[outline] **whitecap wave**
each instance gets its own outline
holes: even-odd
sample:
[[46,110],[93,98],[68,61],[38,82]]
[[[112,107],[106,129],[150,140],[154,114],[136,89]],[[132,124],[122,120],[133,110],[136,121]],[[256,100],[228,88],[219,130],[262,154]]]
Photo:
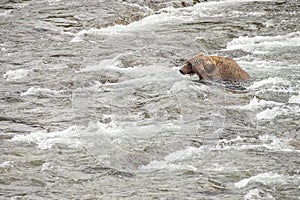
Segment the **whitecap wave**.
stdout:
[[74,38],[70,41],[71,43],[84,41],[84,37],[88,36],[101,36],[101,35],[105,36],[110,35],[108,36],[117,35],[131,35],[135,33],[137,31],[141,32],[146,31],[148,32],[157,27],[161,27],[173,22],[177,22],[178,18],[178,17],[175,16],[173,12],[165,12],[163,13],[151,15],[142,19],[138,21],[136,21],[127,25],[116,25],[98,29],[94,28],[89,29],[87,30],[83,30],[77,33]]
[[118,57],[114,57],[116,58],[109,59],[105,59],[101,61],[96,65],[92,65],[86,66],[87,67],[81,69],[79,72],[83,72],[96,71],[112,68],[119,69],[116,66],[121,62],[118,59]]
[[[203,2],[195,5],[191,7],[181,8],[177,8],[169,7],[162,9],[155,14],[152,14],[138,21],[133,22],[127,25],[116,25],[98,29],[94,28],[86,30],[79,31],[70,42],[72,43],[79,42],[83,42],[85,37],[89,35],[92,36],[111,35],[119,35],[136,34],[136,32],[147,32],[155,30],[162,27],[167,27],[173,24],[178,24],[190,22],[200,17],[204,17],[208,16],[212,17],[212,15],[217,16],[225,14],[217,12],[223,6],[230,6],[233,4],[238,3],[263,1],[274,1],[272,0],[226,0],[222,1]],[[238,15],[242,14],[245,15],[245,13],[238,13]]]
[[[75,125],[63,130],[59,130],[50,132],[42,131],[33,132],[29,134],[22,134],[16,135],[9,141],[15,142],[19,142],[32,143],[37,145],[37,148],[44,150],[50,150],[54,145],[59,144],[66,146],[69,148],[80,148],[84,146],[95,145],[87,142],[94,138],[95,136],[103,138],[110,138],[120,136],[124,133],[123,129],[116,125],[113,120],[109,123],[102,123],[98,122],[96,123],[90,122],[88,126],[79,126]],[[105,116],[103,117],[113,118],[113,116]]]
[[72,126],[64,130],[49,132],[41,131],[35,132],[25,135],[17,135],[13,137],[10,141],[16,142],[20,142],[33,143],[37,145],[37,148],[44,150],[48,150],[52,148],[55,144],[62,144],[67,146],[70,148],[77,148],[82,146],[82,143],[79,137],[79,135],[80,127],[74,126]]
[[241,188],[246,187],[249,183],[256,182],[262,183],[266,185],[273,184],[283,184],[285,183],[284,178],[284,176],[280,174],[271,172],[266,172],[268,173],[263,173],[253,176],[252,177],[243,179],[238,182],[237,182],[233,185],[237,188]]
[[3,11],[5,12],[0,12],[0,17],[6,17],[13,16],[12,13],[13,10],[11,9],[7,10]]
[[42,166],[41,171],[47,171],[52,169],[54,167],[52,167],[50,162],[45,162]]
[[21,79],[26,76],[31,72],[32,72],[32,70],[24,69],[18,69],[16,70],[8,70],[3,76],[3,78],[7,80],[8,81],[16,80]]
[[263,141],[263,147],[267,148],[265,149],[280,151],[291,151],[295,150],[295,148],[289,145],[290,140],[288,139],[281,139],[273,135],[266,134],[264,135],[259,136],[259,139],[262,143]]
[[292,176],[280,174],[272,172],[267,172],[265,173],[261,173],[251,177],[243,179],[238,182],[234,183],[234,186],[237,188],[243,188],[252,183],[261,183],[265,185],[272,185],[270,184],[277,185],[283,185],[289,182],[296,182],[294,181],[300,178],[300,176]]
[[12,164],[15,162],[11,161],[4,161],[4,162],[0,164],[0,168],[3,168],[8,169],[6,168],[11,168],[15,165]]
[[268,108],[261,112],[257,113],[256,118],[259,120],[269,120],[273,119],[278,116],[281,115],[282,115],[286,112],[278,107],[273,107],[275,108]]
[[185,159],[200,150],[198,149],[200,148],[190,147],[186,148],[188,149],[181,150],[174,152],[171,153],[165,157],[164,158],[163,160],[157,161],[159,160],[154,160],[152,161],[148,164],[144,166],[140,166],[141,169],[146,169],[155,170],[159,169],[178,170],[188,170],[195,171],[198,169],[197,168],[191,165],[181,164],[180,161]]
[[298,151],[295,148],[289,145],[290,140],[288,139],[281,139],[273,135],[270,135],[266,134],[264,135],[260,135],[258,139],[254,138],[245,138],[238,136],[236,138],[232,139],[225,139],[219,140],[216,146],[216,149],[219,150],[234,149],[239,150],[246,149],[255,149],[263,147],[263,148],[274,151],[286,151],[284,152],[291,151]]
[[268,36],[254,36],[256,37],[241,36],[238,38],[234,39],[230,42],[227,45],[227,50],[241,49],[245,51],[251,52],[257,54],[262,54],[271,53],[275,51],[276,49],[281,48],[285,48],[296,47],[300,46],[300,32],[294,32],[286,35]]
[[[204,2],[197,4],[194,7],[186,9],[188,10],[192,10],[192,16],[207,17],[225,17],[224,14],[222,7],[228,7],[237,6],[235,5],[239,3],[256,2],[264,2],[275,1],[273,0],[257,0],[259,1],[253,0],[223,0],[221,1],[216,1]],[[257,16],[265,14],[263,13],[259,13],[254,11],[250,13],[247,13],[233,10],[229,13],[226,14],[226,16],[231,16],[229,17],[238,16],[250,16],[252,15]]]
[[21,92],[21,96],[31,96],[48,97],[60,95],[68,92],[64,90],[53,90],[46,88],[34,87],[30,87],[28,90],[22,93]]
[[289,103],[300,104],[300,93],[299,95],[295,95],[290,97],[289,99]]
[[254,58],[250,56],[242,59],[237,59],[238,64],[243,68],[250,71],[254,69],[256,71],[252,73],[257,73],[273,70],[279,69],[277,70],[284,69],[289,69],[292,67],[298,67],[296,66],[291,66],[285,62],[277,61],[268,60],[270,61],[262,60],[258,59],[260,58]]
[[283,105],[282,103],[274,102],[275,101],[270,101],[262,99],[258,99],[256,96],[251,100],[250,100],[249,104],[242,106],[234,106],[236,107],[243,110],[253,110],[266,107],[267,106],[278,106]]
[[275,199],[270,193],[266,192],[261,189],[256,188],[251,190],[244,196],[244,200],[262,200],[266,199],[271,200],[275,200]]
[[269,78],[254,82],[252,86],[251,85],[249,89],[257,89],[259,88],[268,86],[273,85],[277,85],[290,86],[291,84],[291,82],[290,81],[280,77],[269,77]]

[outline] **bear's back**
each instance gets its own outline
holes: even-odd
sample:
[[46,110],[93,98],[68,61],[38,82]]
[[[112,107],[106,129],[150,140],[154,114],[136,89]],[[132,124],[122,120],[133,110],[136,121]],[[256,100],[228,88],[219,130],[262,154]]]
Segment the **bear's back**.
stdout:
[[239,66],[233,59],[225,57],[215,56],[209,56],[213,61],[219,72],[222,78],[222,80],[227,81],[247,81],[251,79],[248,73]]

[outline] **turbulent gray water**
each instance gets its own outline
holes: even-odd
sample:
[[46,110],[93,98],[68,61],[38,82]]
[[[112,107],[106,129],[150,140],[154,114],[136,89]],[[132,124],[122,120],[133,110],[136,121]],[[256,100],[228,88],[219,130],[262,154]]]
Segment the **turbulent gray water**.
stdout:
[[[0,96],[0,199],[247,199],[300,199],[300,57],[300,3],[296,0],[230,0],[201,2],[193,6],[193,1],[116,1],[21,0],[17,1],[2,0],[0,4],[0,71],[1,75]],[[233,57],[254,79],[245,92],[235,92],[219,84],[204,84],[197,81],[197,77],[181,76],[178,70],[185,60],[200,52]]]

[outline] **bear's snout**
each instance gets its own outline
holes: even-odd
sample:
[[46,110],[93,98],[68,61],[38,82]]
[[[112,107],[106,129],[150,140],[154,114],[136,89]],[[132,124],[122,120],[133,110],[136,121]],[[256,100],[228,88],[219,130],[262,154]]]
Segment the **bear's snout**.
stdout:
[[184,65],[180,68],[179,72],[184,75],[187,74],[188,74],[192,71],[188,68],[190,67],[186,64]]

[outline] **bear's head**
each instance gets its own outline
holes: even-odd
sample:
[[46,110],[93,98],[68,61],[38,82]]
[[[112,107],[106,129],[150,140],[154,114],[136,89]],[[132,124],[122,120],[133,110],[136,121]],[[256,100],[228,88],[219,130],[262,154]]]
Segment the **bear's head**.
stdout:
[[185,65],[183,65],[179,71],[181,74],[186,75],[184,74],[188,74],[192,75],[195,74],[194,68],[191,62],[188,61]]
[[197,55],[188,60],[185,65],[183,65],[179,71],[181,74],[186,75],[184,74],[194,75],[196,72],[197,68],[205,66],[204,65],[204,63],[203,63],[205,59],[205,57],[204,53],[201,53]]

